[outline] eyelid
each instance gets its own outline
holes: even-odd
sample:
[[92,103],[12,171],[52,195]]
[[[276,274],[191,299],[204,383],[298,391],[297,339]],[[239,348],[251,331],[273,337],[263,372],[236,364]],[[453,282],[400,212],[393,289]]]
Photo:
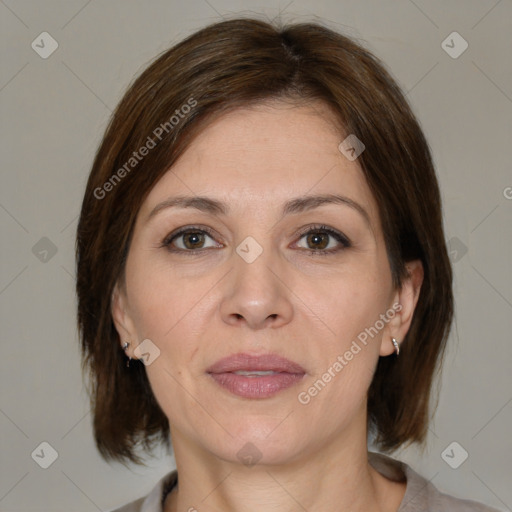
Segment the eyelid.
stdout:
[[312,225],[309,225],[303,228],[296,232],[294,236],[301,238],[303,236],[308,233],[317,231],[320,232],[325,232],[329,234],[345,245],[346,247],[350,247],[352,244],[349,238],[343,233],[335,229],[323,224],[316,224]]
[[[178,228],[166,236],[163,240],[161,244],[162,247],[166,247],[176,238],[190,232],[200,231],[206,233],[208,236],[216,241],[216,236],[217,236],[213,230],[207,226],[201,225],[189,225]],[[185,252],[199,252],[201,249],[194,251],[188,251],[177,249],[178,251]]]
[[[334,249],[310,249],[300,248],[312,254],[333,254],[343,249],[350,248],[352,244],[348,237],[339,231],[323,224],[314,224],[305,226],[294,233],[293,237],[298,239],[295,243],[307,234],[317,232],[323,232],[336,239],[343,247]],[[171,242],[175,239],[187,233],[196,231],[203,232],[211,238],[218,244],[223,247],[222,243],[217,242],[216,235],[212,229],[204,225],[189,225],[178,228],[165,237],[160,246],[169,250],[169,251],[184,254],[200,254],[212,248],[201,248],[194,250],[189,250],[178,248],[170,249]]]

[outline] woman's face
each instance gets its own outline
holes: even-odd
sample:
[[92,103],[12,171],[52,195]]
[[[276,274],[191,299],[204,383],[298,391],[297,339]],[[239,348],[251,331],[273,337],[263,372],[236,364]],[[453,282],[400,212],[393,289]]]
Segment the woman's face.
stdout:
[[[122,341],[131,340],[129,355],[147,359],[146,371],[155,396],[170,422],[174,443],[180,440],[202,452],[230,461],[254,461],[280,463],[297,460],[338,443],[366,442],[366,396],[379,356],[393,354],[391,337],[404,338],[415,299],[407,283],[401,291],[394,290],[376,204],[356,159],[350,161],[337,147],[343,141],[322,104],[309,107],[275,103],[230,112],[206,127],[177,162],[153,188],[139,211],[126,266],[126,286],[114,291],[113,316]],[[212,368],[219,360],[238,354],[227,366]],[[269,354],[290,360],[291,366],[272,358],[249,359]],[[195,200],[187,206],[171,202],[178,196]],[[144,340],[148,340],[136,351],[131,350]]]

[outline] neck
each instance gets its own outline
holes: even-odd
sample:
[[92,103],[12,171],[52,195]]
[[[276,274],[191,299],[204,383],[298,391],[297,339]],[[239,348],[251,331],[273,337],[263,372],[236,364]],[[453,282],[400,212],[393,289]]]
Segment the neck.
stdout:
[[246,466],[237,462],[223,460],[208,452],[203,451],[180,432],[171,431],[178,473],[178,484],[168,496],[164,508],[165,512],[190,511],[213,512],[258,511],[262,510],[286,512],[299,511],[318,512],[363,511],[396,512],[405,491],[405,484],[391,482],[369,465],[365,432],[345,435],[338,439],[284,464],[257,464],[253,466]]

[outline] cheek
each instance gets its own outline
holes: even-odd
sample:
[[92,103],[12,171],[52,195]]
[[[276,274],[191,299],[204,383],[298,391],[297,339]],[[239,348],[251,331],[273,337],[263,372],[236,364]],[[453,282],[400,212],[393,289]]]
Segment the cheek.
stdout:
[[[308,386],[318,381],[318,395],[323,394],[323,399],[317,400],[317,404],[336,403],[339,411],[346,411],[362,401],[371,382],[378,359],[383,330],[386,324],[381,319],[388,309],[391,284],[389,276],[367,271],[348,274],[338,279],[331,279],[328,287],[323,287],[322,293],[310,294],[310,303],[315,304],[314,311],[322,321],[322,336],[313,352],[317,363],[314,369],[314,376],[308,382]],[[317,392],[311,389],[313,395]]]
[[149,338],[161,343],[171,338],[182,322],[187,322],[188,318],[200,305],[201,299],[208,287],[206,282],[199,283],[192,279],[181,279],[171,267],[147,258],[142,252],[135,254],[127,264],[128,288],[130,292],[130,302],[132,315],[135,321],[136,328],[140,336]]
[[391,289],[391,281],[388,276],[373,272],[370,266],[364,271],[348,273],[336,279],[331,279],[327,287],[323,289],[322,294],[317,293],[314,302],[319,309],[319,316],[324,319],[330,333],[329,340],[333,341],[338,348],[342,348],[374,325],[389,306],[389,301]]
[[162,398],[173,403],[180,403],[184,397],[180,390],[180,384],[191,390],[191,381],[199,370],[197,358],[207,326],[209,300],[208,291],[216,281],[209,282],[208,276],[197,278],[182,278],[171,266],[145,262],[143,250],[129,261],[128,285],[132,291],[130,297],[131,312],[140,341],[147,339],[151,340],[159,350],[159,357],[145,369],[158,402]]

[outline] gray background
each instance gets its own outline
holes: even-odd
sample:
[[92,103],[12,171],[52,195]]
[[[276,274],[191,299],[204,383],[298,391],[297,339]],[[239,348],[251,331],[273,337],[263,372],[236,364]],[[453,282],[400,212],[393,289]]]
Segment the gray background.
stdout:
[[[81,378],[75,319],[74,276],[74,237],[81,200],[92,159],[111,112],[131,79],[156,55],[203,25],[240,14],[274,17],[280,13],[285,21],[327,20],[329,26],[360,39],[383,60],[406,92],[421,122],[433,150],[444,196],[446,230],[454,262],[457,314],[444,369],[439,405],[424,454],[411,447],[396,454],[444,491],[507,510],[512,507],[511,387],[512,250],[512,191],[511,154],[512,82],[511,63],[512,5],[510,0],[454,1],[401,0],[397,1],[287,1],[193,0],[187,4],[170,1],[102,0],[0,1],[2,75],[0,80],[2,167],[0,210],[2,261],[0,280],[2,335],[0,424],[1,432],[0,511],[103,511],[146,493],[174,464],[167,456],[149,461],[148,469],[103,463],[93,445],[88,402]],[[44,60],[31,46],[34,40],[46,52],[50,47],[45,31],[57,41],[58,49]],[[449,45],[452,53],[460,51],[462,40],[452,38],[441,44],[455,30],[470,46],[455,59],[444,50]],[[48,442],[59,456],[47,470],[38,465],[50,461],[52,451],[39,443]],[[463,449],[470,455],[456,470],[448,465],[462,461]]]

